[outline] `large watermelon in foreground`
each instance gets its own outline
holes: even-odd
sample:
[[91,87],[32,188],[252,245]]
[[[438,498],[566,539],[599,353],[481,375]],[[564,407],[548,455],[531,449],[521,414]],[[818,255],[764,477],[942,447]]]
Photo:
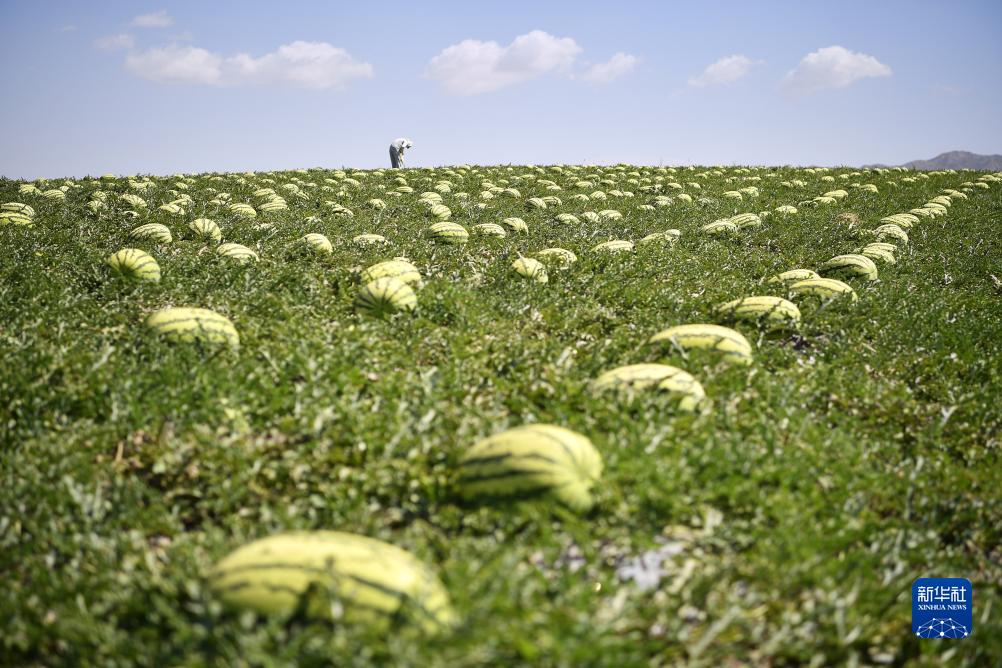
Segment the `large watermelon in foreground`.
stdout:
[[313,531],[280,534],[255,541],[236,550],[219,562],[210,575],[211,588],[229,605],[262,613],[286,616],[301,610],[311,617],[329,618],[334,616],[332,605],[343,605],[343,620],[383,624],[396,617],[407,617],[428,633],[439,633],[454,625],[456,619],[446,591],[437,577],[428,567],[406,551],[382,541],[354,534],[335,531]]

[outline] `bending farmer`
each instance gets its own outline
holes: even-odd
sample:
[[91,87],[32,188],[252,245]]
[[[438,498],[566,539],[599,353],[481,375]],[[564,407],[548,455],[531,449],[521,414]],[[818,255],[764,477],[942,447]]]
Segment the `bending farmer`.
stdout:
[[404,163],[403,159],[405,150],[411,148],[413,144],[410,139],[402,138],[397,138],[390,144],[389,151],[392,168],[404,168]]

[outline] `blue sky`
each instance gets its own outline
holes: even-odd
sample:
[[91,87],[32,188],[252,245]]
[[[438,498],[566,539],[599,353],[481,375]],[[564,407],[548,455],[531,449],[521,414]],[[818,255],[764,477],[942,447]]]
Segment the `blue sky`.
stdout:
[[408,166],[468,163],[809,164],[897,163],[955,149],[1002,154],[1002,2],[590,2],[252,2],[59,2],[4,0],[0,6],[3,105],[0,109],[0,175],[20,178],[120,174],[386,165],[388,142],[402,135],[414,140]]

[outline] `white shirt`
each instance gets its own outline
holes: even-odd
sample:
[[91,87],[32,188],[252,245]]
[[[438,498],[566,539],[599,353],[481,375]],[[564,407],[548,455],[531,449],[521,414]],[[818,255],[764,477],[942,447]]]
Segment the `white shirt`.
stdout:
[[391,147],[393,147],[397,152],[402,154],[404,150],[412,147],[413,143],[409,139],[403,138],[397,138],[391,143]]

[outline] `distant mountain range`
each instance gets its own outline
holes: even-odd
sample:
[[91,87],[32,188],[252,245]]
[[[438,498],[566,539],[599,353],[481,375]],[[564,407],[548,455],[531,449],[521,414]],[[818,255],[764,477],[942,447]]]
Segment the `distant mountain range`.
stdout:
[[[1002,155],[982,155],[964,151],[948,151],[928,160],[916,160],[905,163],[900,167],[919,170],[971,169],[985,171],[1002,171]],[[868,165],[865,167],[888,167],[888,165]]]

